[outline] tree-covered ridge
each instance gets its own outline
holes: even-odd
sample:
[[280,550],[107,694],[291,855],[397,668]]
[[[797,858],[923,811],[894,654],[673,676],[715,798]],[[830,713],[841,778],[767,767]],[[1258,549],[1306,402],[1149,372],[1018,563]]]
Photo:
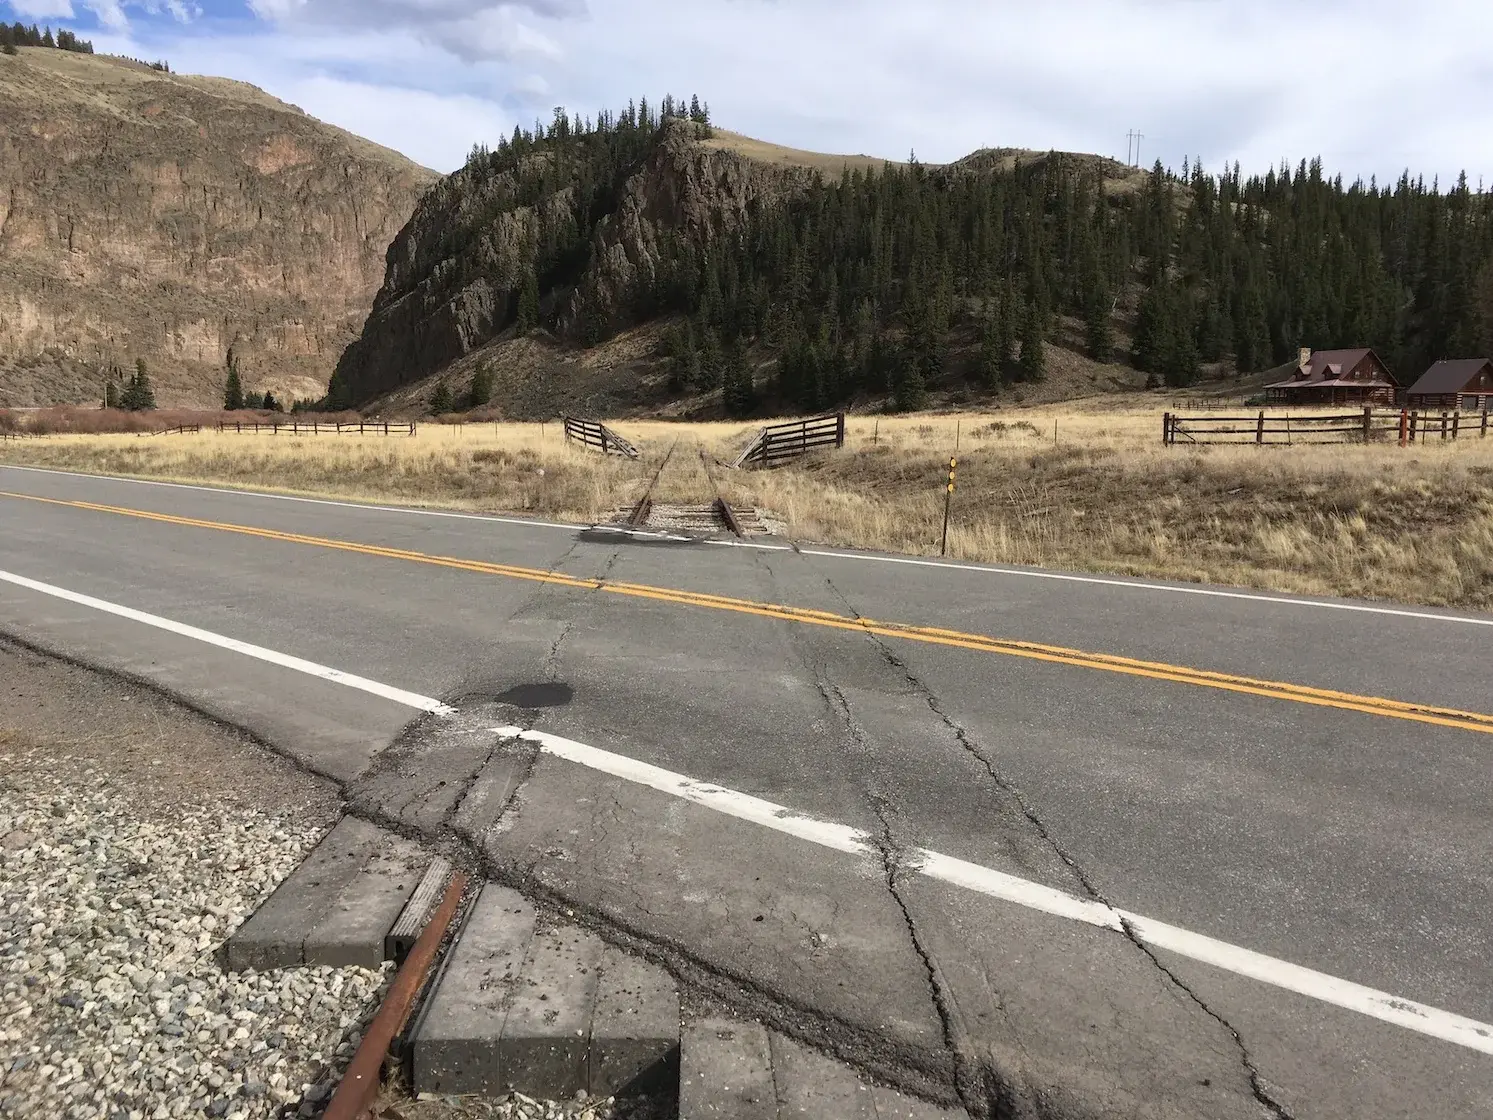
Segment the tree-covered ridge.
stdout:
[[[785,188],[759,194],[741,219],[660,231],[630,289],[601,304],[590,284],[621,196],[660,146],[709,128],[708,110],[670,98],[656,111],[645,102],[586,121],[557,109],[552,122],[473,151],[468,166],[437,190],[478,193],[483,203],[446,228],[441,283],[459,284],[489,266],[469,250],[496,214],[528,208],[530,232],[493,281],[510,295],[500,326],[543,326],[591,344],[629,325],[669,314],[682,317],[664,339],[676,390],[722,387],[728,408],[745,411],[761,388],[748,355],[778,358],[775,388],[785,403],[811,409],[889,390],[901,406],[913,406],[948,360],[951,337],[962,341],[960,368],[986,386],[1040,378],[1059,315],[1081,321],[1087,349],[1096,360],[1129,360],[1160,383],[1189,385],[1206,362],[1231,360],[1242,371],[1263,371],[1295,357],[1298,347],[1372,346],[1407,381],[1437,358],[1493,353],[1493,197],[1461,180],[1449,191],[1406,175],[1390,187],[1326,178],[1318,160],[1244,179],[1237,166],[1219,176],[1185,165],[1179,176],[1157,164],[1140,188],[1108,160],[1054,153],[1008,170],[899,164],[829,180],[808,173]],[[1120,335],[1131,336],[1126,353],[1114,353]]]
[[0,49],[11,48],[7,53],[14,53],[14,47],[44,47],[89,54],[95,53],[91,41],[79,39],[71,30],[59,29],[54,37],[51,27],[41,30],[34,24],[28,27],[19,22],[8,25],[0,21]]

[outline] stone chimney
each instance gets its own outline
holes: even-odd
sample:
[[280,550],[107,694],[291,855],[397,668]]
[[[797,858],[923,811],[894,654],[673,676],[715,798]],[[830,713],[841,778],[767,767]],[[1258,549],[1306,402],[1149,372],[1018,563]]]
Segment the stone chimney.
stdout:
[[1308,365],[1312,356],[1312,348],[1304,347],[1299,348],[1299,367],[1305,369]]

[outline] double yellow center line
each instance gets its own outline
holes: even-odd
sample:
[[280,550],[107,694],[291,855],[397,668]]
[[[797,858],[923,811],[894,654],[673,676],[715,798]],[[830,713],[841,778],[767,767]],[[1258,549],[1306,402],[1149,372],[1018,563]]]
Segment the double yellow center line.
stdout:
[[1493,733],[1493,715],[1430,706],[1111,655],[926,626],[880,621],[813,609],[598,578],[580,578],[553,571],[460,558],[81,501],[64,500],[0,491],[1,496],[194,528],[208,529],[389,559],[695,607],[728,611],[785,621],[1129,675],[1483,733]]

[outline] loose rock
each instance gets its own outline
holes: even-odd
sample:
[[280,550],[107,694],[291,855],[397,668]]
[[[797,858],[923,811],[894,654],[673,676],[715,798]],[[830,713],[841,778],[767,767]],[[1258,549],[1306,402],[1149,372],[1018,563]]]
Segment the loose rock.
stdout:
[[[387,973],[355,969],[302,969],[277,973],[224,974],[215,955],[223,942],[314,845],[324,826],[241,806],[225,815],[201,805],[142,806],[86,764],[70,774],[66,759],[49,758],[46,768],[0,753],[13,786],[0,801],[0,1053],[0,1115],[78,1120],[214,1115],[266,1119],[300,1103],[302,1087],[315,1087],[307,1102],[323,1100],[337,1074],[322,1057],[337,1054],[373,1011]],[[255,1044],[272,1036],[274,1049]]]

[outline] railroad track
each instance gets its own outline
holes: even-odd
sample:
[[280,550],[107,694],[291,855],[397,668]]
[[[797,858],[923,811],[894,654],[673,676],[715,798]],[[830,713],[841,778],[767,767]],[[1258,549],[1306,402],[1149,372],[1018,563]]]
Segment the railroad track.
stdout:
[[646,525],[651,514],[653,505],[652,496],[660,478],[671,460],[678,445],[678,439],[670,447],[648,484],[647,488],[627,516],[626,523],[630,528],[640,528]]
[[716,470],[704,449],[697,450],[700,467],[711,496],[709,502],[682,503],[657,501],[654,496],[660,480],[674,459],[678,441],[670,448],[642,495],[630,509],[621,513],[621,519],[630,529],[654,529],[704,536],[728,534],[738,538],[767,532],[755,511],[737,510],[724,498]]
[[[963,1109],[945,1109],[862,1080],[854,1070],[750,1021],[691,1013],[668,971],[555,914],[546,914],[514,890],[467,874],[417,842],[348,815],[226,943],[223,962],[229,970],[396,962],[399,969],[323,1113],[324,1120],[357,1120],[386,1113],[378,1103],[386,1073],[399,1069],[404,1086],[422,1099],[519,1094],[534,1100],[642,1098],[676,1106],[679,1120],[726,1116],[777,1120],[777,1093],[800,1104],[796,1111],[818,1116],[882,1115],[922,1120],[969,1120]],[[760,1067],[763,1091],[743,1110],[742,1071]]]

